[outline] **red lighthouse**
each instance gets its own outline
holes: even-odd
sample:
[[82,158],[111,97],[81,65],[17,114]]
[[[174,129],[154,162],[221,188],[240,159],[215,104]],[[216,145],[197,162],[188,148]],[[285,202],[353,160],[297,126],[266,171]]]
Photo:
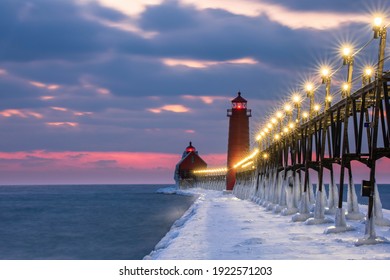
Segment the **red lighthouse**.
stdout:
[[197,169],[207,169],[207,163],[199,156],[198,152],[194,146],[193,147],[191,141],[183,153],[181,160],[177,164],[175,170],[174,178],[176,183],[179,187],[191,187],[193,184],[194,177],[192,172]]
[[227,115],[230,119],[229,120],[229,136],[228,140],[227,163],[228,171],[226,179],[226,190],[233,190],[236,178],[236,171],[234,166],[248,154],[249,150],[249,117],[251,117],[251,110],[247,108],[247,101],[242,97],[240,92],[238,92],[238,96],[230,102],[232,103],[232,108],[227,110]]

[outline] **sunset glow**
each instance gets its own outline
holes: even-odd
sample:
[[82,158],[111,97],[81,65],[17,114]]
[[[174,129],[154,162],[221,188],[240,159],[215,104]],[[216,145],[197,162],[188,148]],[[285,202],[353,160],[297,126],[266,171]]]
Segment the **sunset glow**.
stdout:
[[30,81],[30,84],[36,87],[41,88],[47,89],[50,90],[56,90],[60,88],[60,86],[55,84],[47,84],[35,81]]
[[[44,182],[53,183],[55,177],[69,183],[92,183],[98,178],[104,182],[118,182],[114,175],[119,177],[120,181],[123,183],[145,182],[166,183],[171,181],[175,165],[180,158],[178,154],[138,152],[124,152],[110,151],[106,152],[86,151],[67,151],[61,152],[34,151],[30,152],[20,152],[8,153],[0,152],[0,165],[1,169],[0,173],[9,180],[11,174],[36,174],[37,176],[32,183],[42,183]],[[216,165],[226,161],[226,154],[207,154],[201,156],[211,165]],[[23,175],[13,182],[17,183],[24,183]],[[160,174],[158,178],[150,178],[150,174],[156,173]],[[69,174],[73,174],[73,176],[66,178]],[[145,181],[145,177],[149,177],[149,179]]]
[[253,65],[258,63],[257,61],[252,58],[246,58],[236,59],[224,61],[208,61],[196,60],[182,59],[164,58],[166,59],[162,59],[162,61],[165,65],[173,67],[180,66],[185,66],[191,68],[207,68],[213,66],[225,64],[248,64]]
[[325,12],[301,11],[289,9],[277,4],[272,4],[265,2],[256,2],[249,0],[245,0],[237,2],[232,1],[218,0],[211,1],[203,0],[180,0],[186,4],[194,5],[199,9],[220,9],[225,10],[231,13],[245,16],[254,17],[266,14],[271,20],[294,29],[305,28],[313,28],[321,30],[326,29],[335,28],[346,22],[368,22],[367,17],[357,13],[351,13],[349,14],[333,12]]
[[177,113],[185,113],[190,111],[190,109],[182,105],[174,104],[170,105],[165,105],[161,107],[157,108],[151,108],[147,110],[153,113],[157,113],[157,114],[162,112],[165,111]]
[[22,118],[26,118],[33,117],[37,119],[40,119],[44,117],[40,114],[32,111],[26,110],[11,109],[7,109],[7,110],[0,111],[0,115],[4,117],[9,118],[14,116]]
[[48,126],[57,127],[77,127],[79,124],[75,122],[48,122],[46,123]]

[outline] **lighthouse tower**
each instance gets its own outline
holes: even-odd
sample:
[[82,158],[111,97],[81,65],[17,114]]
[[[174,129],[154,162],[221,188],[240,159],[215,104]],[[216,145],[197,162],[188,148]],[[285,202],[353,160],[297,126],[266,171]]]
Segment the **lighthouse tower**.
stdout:
[[249,151],[249,117],[251,117],[251,110],[247,108],[247,101],[242,97],[240,92],[238,92],[238,96],[230,102],[232,103],[232,108],[227,110],[227,115],[229,118],[229,133],[228,140],[227,163],[228,170],[226,180],[226,190],[230,191],[233,190],[236,178],[236,170],[234,169],[234,165],[247,155]]

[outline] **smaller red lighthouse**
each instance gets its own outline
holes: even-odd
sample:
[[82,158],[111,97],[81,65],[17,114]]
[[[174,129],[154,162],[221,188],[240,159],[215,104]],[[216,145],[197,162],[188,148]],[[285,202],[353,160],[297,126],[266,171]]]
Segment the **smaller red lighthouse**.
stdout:
[[198,152],[194,146],[193,147],[191,141],[183,153],[182,158],[177,164],[175,170],[174,178],[176,183],[179,187],[191,187],[193,184],[193,170],[200,169],[207,169],[207,163],[199,156]]
[[247,101],[242,97],[240,92],[238,92],[238,96],[231,101],[232,105],[232,108],[227,110],[227,115],[229,118],[229,135],[228,140],[227,163],[228,171],[226,179],[226,190],[230,191],[233,190],[236,179],[236,171],[234,166],[248,154],[249,150],[249,117],[251,117],[251,110],[247,108]]

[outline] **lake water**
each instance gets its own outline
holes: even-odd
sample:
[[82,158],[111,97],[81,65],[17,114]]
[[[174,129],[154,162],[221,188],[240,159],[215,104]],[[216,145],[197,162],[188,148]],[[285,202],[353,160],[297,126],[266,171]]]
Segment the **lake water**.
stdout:
[[[69,185],[65,186],[0,186],[0,259],[49,259],[102,260],[141,259],[152,251],[154,247],[168,231],[174,222],[189,208],[196,198],[186,196],[159,194],[155,190],[169,185]],[[378,185],[383,208],[390,209],[390,185]],[[367,204],[368,199],[360,197],[360,186],[356,187],[360,204]],[[345,192],[344,200],[348,199]]]
[[194,201],[196,197],[158,194],[155,190],[168,185],[94,185],[86,186],[70,185],[66,186],[0,186],[0,259],[103,259],[141,259],[149,253],[170,228],[174,221],[181,217]]

